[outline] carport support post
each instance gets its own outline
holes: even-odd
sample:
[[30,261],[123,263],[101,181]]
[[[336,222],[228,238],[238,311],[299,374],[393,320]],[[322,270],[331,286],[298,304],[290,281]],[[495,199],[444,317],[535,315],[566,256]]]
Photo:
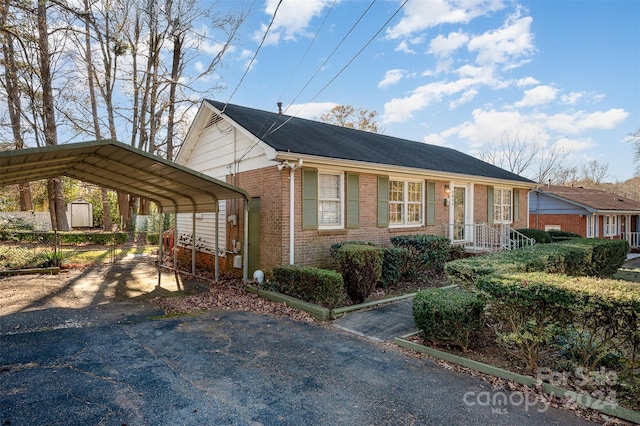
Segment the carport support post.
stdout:
[[157,268],[158,270],[158,282],[157,287],[161,287],[161,270],[163,263],[163,247],[164,243],[163,228],[163,213],[162,206],[158,203],[156,203],[159,211],[158,230],[159,235],[158,248]]
[[217,210],[215,213],[215,262],[214,266],[215,270],[215,282],[219,282],[219,221],[218,223],[219,217],[219,205],[218,203]]
[[196,221],[195,204],[194,207],[192,215],[192,275],[195,276],[196,272]]

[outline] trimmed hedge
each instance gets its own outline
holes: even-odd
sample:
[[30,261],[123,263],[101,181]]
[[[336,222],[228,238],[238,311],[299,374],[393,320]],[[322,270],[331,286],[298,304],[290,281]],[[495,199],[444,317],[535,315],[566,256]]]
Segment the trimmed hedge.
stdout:
[[530,346],[536,342],[547,342],[548,326],[555,325],[569,330],[587,340],[582,346],[581,361],[585,367],[594,368],[602,357],[613,350],[632,354],[631,360],[636,360],[640,342],[640,286],[629,282],[591,277],[575,277],[558,274],[552,275],[541,273],[524,273],[520,274],[488,275],[478,277],[476,284],[477,288],[487,293],[497,306],[497,315],[507,315],[512,326],[511,335],[519,335],[519,340],[510,342],[521,346],[522,353],[527,344],[530,367],[534,368],[540,346]]
[[481,328],[484,308],[484,301],[476,294],[461,289],[426,289],[417,293],[413,300],[412,311],[415,324],[423,333],[426,339],[434,341],[440,341],[456,345],[466,352],[472,335]]
[[624,263],[627,259],[630,247],[628,241],[624,240],[594,239],[581,238],[577,239],[572,239],[559,244],[563,246],[580,247],[590,251],[590,265],[584,275],[589,275],[603,277],[608,277],[614,274]]
[[[114,238],[116,244],[125,244],[128,240],[128,233],[116,233],[94,232],[87,233],[70,232],[57,232],[60,243],[70,245],[86,244],[107,245],[114,244]],[[56,233],[52,232],[7,231],[0,231],[0,241],[23,242],[49,242],[53,243]]]
[[273,270],[273,279],[268,284],[274,286],[276,291],[305,301],[323,306],[330,309],[340,305],[344,297],[344,285],[342,275],[334,271],[310,267],[306,267],[294,265],[277,266]]
[[543,244],[552,243],[552,238],[549,232],[537,229],[527,228],[522,229],[517,229],[517,233],[518,232],[529,238],[534,239],[536,243]]
[[381,277],[382,265],[382,249],[376,247],[361,245],[343,245],[338,251],[338,259],[344,282],[344,286],[348,296],[356,304],[361,303],[367,299],[374,290],[378,281]]
[[585,239],[573,239],[562,244],[543,244],[525,247],[515,250],[498,252],[476,257],[448,262],[445,266],[445,271],[452,282],[462,284],[470,285],[480,276],[495,273],[534,272],[559,273],[578,276],[611,276],[625,262],[628,249],[628,242],[619,240]]
[[406,272],[415,277],[422,271],[429,270],[440,272],[444,271],[444,266],[449,258],[449,253],[451,242],[449,238],[440,236],[422,234],[410,235],[395,236],[390,239],[393,246],[407,249],[412,262],[412,267]]
[[583,238],[581,235],[574,233],[566,231],[558,230],[550,230],[546,232],[551,236],[552,242],[559,242],[568,240],[576,238]]
[[383,287],[388,287],[388,286],[400,283],[405,276],[411,260],[410,255],[408,250],[404,248],[392,247],[383,249],[382,270],[380,280]]

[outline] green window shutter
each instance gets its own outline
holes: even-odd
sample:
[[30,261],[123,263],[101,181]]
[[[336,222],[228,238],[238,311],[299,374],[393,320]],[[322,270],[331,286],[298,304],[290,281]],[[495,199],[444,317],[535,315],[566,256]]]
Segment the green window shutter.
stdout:
[[436,186],[435,182],[427,181],[426,184],[426,221],[427,225],[435,225],[436,219]]
[[318,229],[318,173],[316,169],[302,169],[302,229]]
[[488,207],[487,205],[488,218],[488,222],[490,223],[494,222],[494,187],[492,186],[488,186],[487,199]]
[[519,205],[519,196],[520,190],[518,189],[514,189],[513,192],[513,222],[519,222],[520,218]]
[[347,174],[346,197],[347,201],[346,210],[346,224],[347,228],[359,228],[359,174]]
[[386,176],[378,176],[378,183],[377,214],[377,227],[389,227],[389,221],[389,178]]

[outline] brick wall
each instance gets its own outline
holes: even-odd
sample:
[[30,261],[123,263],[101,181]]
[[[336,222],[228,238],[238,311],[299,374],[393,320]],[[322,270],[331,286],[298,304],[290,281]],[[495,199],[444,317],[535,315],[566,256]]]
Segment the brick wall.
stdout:
[[[301,186],[302,176],[301,169],[296,169],[295,174],[295,264],[322,267],[331,267],[330,246],[341,241],[369,241],[383,247],[391,246],[390,240],[391,236],[415,234],[446,235],[447,230],[443,225],[448,223],[450,206],[444,206],[444,187],[449,181],[436,181],[435,213],[436,217],[435,225],[416,227],[390,228],[377,226],[377,181],[378,175],[370,173],[359,173],[360,191],[360,222],[358,228],[333,230],[303,230],[301,226]],[[228,176],[227,181],[244,189],[253,197],[260,197],[260,268],[270,269],[278,265],[289,263],[289,171],[286,169],[281,172],[273,167],[239,173],[234,179]],[[487,221],[487,185],[474,185],[475,222]],[[227,225],[229,239],[235,238],[242,241],[238,234],[243,228],[243,203],[238,201],[238,228]],[[523,228],[526,223],[526,190],[521,190],[520,201],[520,216]],[[230,209],[227,214],[235,214]]]
[[561,230],[578,234],[586,238],[586,216],[581,216],[577,214],[542,214],[530,213],[529,218],[530,228],[545,230],[545,226],[555,225],[559,225]]

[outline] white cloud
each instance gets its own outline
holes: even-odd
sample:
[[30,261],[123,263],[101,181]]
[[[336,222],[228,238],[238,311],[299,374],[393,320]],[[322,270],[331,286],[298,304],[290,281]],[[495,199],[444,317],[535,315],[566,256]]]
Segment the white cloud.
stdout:
[[482,145],[500,143],[509,135],[517,134],[518,138],[523,141],[546,145],[552,140],[552,146],[571,152],[584,151],[596,147],[595,142],[589,137],[580,137],[568,138],[567,134],[580,135],[594,129],[611,129],[619,125],[630,114],[620,109],[614,109],[589,113],[582,111],[572,113],[544,114],[540,113],[524,114],[518,111],[498,111],[494,109],[475,109],[472,114],[472,119],[454,127],[446,129],[442,132],[428,135],[424,140],[436,140],[445,145],[450,138],[466,140],[473,152],[481,149]]
[[558,137],[556,141],[552,145],[553,148],[560,152],[569,152],[573,154],[578,153],[582,151],[586,151],[593,148],[597,145],[591,138],[579,139],[572,139],[565,137]]
[[404,15],[398,24],[391,28],[387,29],[387,38],[394,39],[409,36],[417,32],[443,24],[463,23],[467,23],[475,18],[501,9],[505,7],[502,1],[496,0],[434,0],[428,1],[414,0],[410,0],[403,9]]
[[585,93],[583,92],[572,92],[567,95],[563,95],[561,98],[562,102],[571,105],[575,105],[578,101],[584,97]]
[[466,44],[469,39],[468,34],[460,32],[452,32],[447,36],[439,35],[430,41],[428,52],[441,57],[447,57],[449,56],[458,49]]
[[411,119],[413,112],[420,110],[429,105],[441,101],[443,96],[448,96],[462,92],[466,90],[476,82],[470,78],[464,78],[452,82],[440,81],[421,86],[415,89],[411,95],[403,98],[395,98],[385,103],[385,110],[381,120],[384,123],[405,122]]
[[550,116],[547,121],[549,127],[556,131],[568,134],[579,134],[587,130],[600,129],[612,129],[624,121],[630,114],[622,109],[611,109],[607,111],[600,111],[589,113],[582,111],[578,111],[571,114],[561,113]]
[[514,104],[515,106],[520,107],[526,107],[539,105],[546,104],[550,102],[555,99],[557,94],[557,90],[553,87],[544,85],[540,85],[532,89],[526,90],[524,92],[524,96],[522,100]]
[[399,82],[403,78],[405,71],[400,69],[393,69],[387,71],[383,80],[378,83],[378,88],[384,88],[395,84]]
[[[312,35],[307,31],[307,27],[313,18],[321,15],[324,8],[331,5],[332,0],[284,0],[278,9],[273,24],[265,41],[266,45],[278,44],[282,40],[289,41],[294,40],[299,36],[308,37]],[[275,13],[279,0],[266,0],[265,12],[271,19]],[[254,33],[254,39],[258,41],[262,39],[267,28],[267,25],[263,24],[260,30]]]
[[538,80],[532,77],[526,77],[520,79],[516,81],[516,86],[522,87],[525,86],[530,86],[534,85],[539,84]]
[[445,137],[439,134],[431,134],[429,135],[428,135],[423,138],[423,142],[427,143],[428,144],[442,146],[449,146]]
[[394,50],[397,51],[409,54],[416,54],[417,52],[410,48],[408,42],[403,40],[398,45]]
[[475,97],[478,93],[478,90],[474,89],[470,89],[470,90],[465,91],[460,98],[456,100],[449,103],[449,107],[450,109],[454,109],[463,104],[465,104],[471,102]]
[[467,45],[469,50],[478,52],[476,60],[478,64],[503,64],[514,65],[513,59],[531,54],[534,50],[533,39],[530,29],[532,21],[531,17],[520,18],[516,14],[509,19],[501,28],[494,30],[488,31],[478,36],[472,37]]
[[288,105],[285,109],[285,114],[296,116],[302,118],[313,119],[317,119],[324,114],[329,112],[333,108],[339,104],[332,102],[316,102],[318,103],[295,104]]

